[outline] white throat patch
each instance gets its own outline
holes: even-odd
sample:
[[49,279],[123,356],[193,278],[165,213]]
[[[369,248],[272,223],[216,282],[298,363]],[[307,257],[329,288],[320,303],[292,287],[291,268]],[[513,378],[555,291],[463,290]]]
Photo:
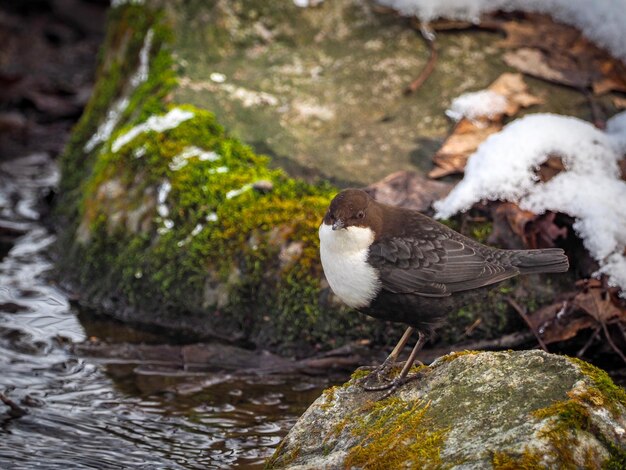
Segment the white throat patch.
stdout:
[[346,229],[332,230],[332,226],[322,223],[319,229],[320,247],[320,256],[326,278],[333,292],[345,303],[350,307],[357,308],[367,306],[380,290],[380,283],[377,270],[367,263],[368,251],[374,239],[374,232],[368,228],[351,226]]

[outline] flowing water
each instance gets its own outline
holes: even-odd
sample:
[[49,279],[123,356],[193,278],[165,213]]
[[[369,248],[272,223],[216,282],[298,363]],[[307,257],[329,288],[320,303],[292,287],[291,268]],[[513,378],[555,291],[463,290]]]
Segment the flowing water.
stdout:
[[[18,405],[13,409],[0,403],[0,469],[163,468],[260,468],[297,418],[328,384],[328,380],[298,375],[263,376],[219,371],[197,371],[160,366],[158,361],[141,360],[141,354],[125,354],[126,359],[103,359],[80,353],[80,345],[93,343],[97,335],[99,347],[141,348],[140,343],[160,344],[163,338],[97,318],[86,312],[77,312],[63,292],[48,280],[52,264],[47,253],[56,238],[40,221],[40,201],[57,179],[56,166],[44,153],[3,163],[0,167],[0,393]],[[28,411],[22,417],[19,409]]]

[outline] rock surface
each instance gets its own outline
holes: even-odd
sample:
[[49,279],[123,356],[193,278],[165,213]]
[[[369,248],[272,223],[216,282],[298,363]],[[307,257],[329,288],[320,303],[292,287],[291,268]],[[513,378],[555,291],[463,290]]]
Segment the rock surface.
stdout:
[[452,353],[418,369],[419,379],[404,385],[389,398],[375,401],[384,392],[364,392],[358,384],[367,373],[357,371],[347,384],[326,390],[296,423],[268,464],[270,468],[310,469],[325,468],[455,468],[459,469],[604,468],[623,468],[626,463],[626,392],[614,384],[604,372],[582,361],[533,350],[516,352],[476,352]]

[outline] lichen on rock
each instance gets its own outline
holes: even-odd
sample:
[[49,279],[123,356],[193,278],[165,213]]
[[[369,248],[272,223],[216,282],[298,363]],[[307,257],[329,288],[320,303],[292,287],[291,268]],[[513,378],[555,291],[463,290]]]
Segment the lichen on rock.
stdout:
[[405,385],[389,398],[376,402],[382,392],[366,392],[359,386],[364,377],[356,377],[320,397],[298,421],[268,463],[268,468],[458,468],[469,469],[594,468],[621,468],[626,450],[626,395],[600,370],[584,362],[538,351],[500,352],[470,352],[446,356],[418,370],[419,378]]

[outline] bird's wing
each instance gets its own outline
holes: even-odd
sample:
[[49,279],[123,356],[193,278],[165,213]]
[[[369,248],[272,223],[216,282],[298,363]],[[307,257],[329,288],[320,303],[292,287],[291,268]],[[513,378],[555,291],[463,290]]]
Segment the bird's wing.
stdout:
[[417,237],[398,237],[377,241],[371,245],[368,260],[379,271],[383,289],[396,293],[412,293],[428,296],[447,296],[453,293],[485,286],[519,274],[519,270],[509,264],[500,263],[497,256],[493,256],[494,251],[462,236],[451,238],[444,232],[432,231]]

